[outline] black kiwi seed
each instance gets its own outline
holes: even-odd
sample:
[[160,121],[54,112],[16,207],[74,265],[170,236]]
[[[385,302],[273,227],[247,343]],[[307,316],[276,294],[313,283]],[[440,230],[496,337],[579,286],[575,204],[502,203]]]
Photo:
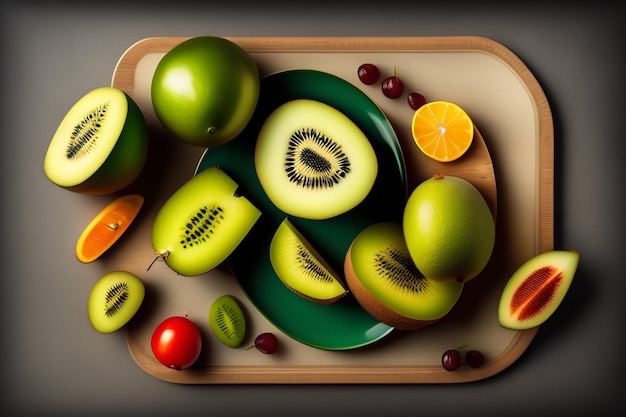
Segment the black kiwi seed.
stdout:
[[232,306],[225,305],[219,310],[220,314],[216,315],[216,322],[218,326],[226,335],[230,337],[234,335],[238,335],[242,336],[243,334],[242,330],[243,318],[235,312]]
[[400,251],[392,247],[386,247],[377,253],[374,260],[374,264],[380,277],[394,283],[400,288],[404,289],[412,293],[418,293],[428,289],[428,284],[416,267],[411,259]]
[[215,232],[215,228],[224,220],[223,211],[221,207],[217,206],[209,208],[205,206],[199,209],[195,215],[191,217],[186,225],[183,238],[179,241],[183,248],[187,248],[206,241]]
[[350,160],[343,151],[341,146],[331,139],[315,129],[309,128],[303,128],[294,132],[290,138],[285,160],[285,171],[290,181],[304,188],[330,188],[341,181],[351,170]]
[[299,245],[297,249],[297,257],[296,261],[300,266],[301,271],[320,281],[325,282],[330,282],[335,281],[333,277],[328,275],[327,271],[320,263],[304,245]]
[[129,290],[127,282],[118,282],[106,291],[105,298],[105,315],[108,317],[114,316],[122,307],[128,299],[129,295]]
[[83,157],[91,151],[95,145],[95,140],[100,129],[107,115],[109,104],[110,103],[106,102],[94,108],[74,127],[70,136],[68,145],[65,156],[69,159],[77,159]]
[[223,295],[216,299],[211,306],[209,313],[208,319],[211,330],[220,341],[226,345],[234,348],[241,344],[246,334],[246,320],[243,311],[235,298],[230,295]]

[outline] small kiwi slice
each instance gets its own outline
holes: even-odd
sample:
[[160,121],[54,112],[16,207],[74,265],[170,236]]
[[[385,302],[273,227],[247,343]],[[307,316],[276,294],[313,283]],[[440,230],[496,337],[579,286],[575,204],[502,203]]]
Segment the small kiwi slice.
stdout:
[[51,182],[63,188],[76,192],[90,194],[110,194],[130,185],[139,175],[143,169],[148,154],[148,132],[143,114],[133,99],[121,90],[113,87],[100,87],[89,92],[76,102],[67,113],[58,127],[50,143],[44,159],[44,173]]
[[136,313],[139,309],[143,301],[145,294],[145,286],[139,277],[127,271],[114,271],[106,274],[99,279],[92,288],[88,301],[88,317],[93,328],[100,333],[111,333],[123,327]]
[[222,263],[242,241],[260,217],[261,213],[249,200],[237,193],[238,185],[228,174],[218,167],[209,167],[194,176],[171,195],[158,212],[152,226],[151,241],[158,258],[164,259],[168,266],[180,275],[195,276],[207,272]]
[[381,222],[369,226],[357,235],[347,252],[344,265],[346,281],[352,293],[365,310],[382,322],[401,330],[415,330],[435,322],[447,314],[457,302],[464,284],[453,281],[441,282],[430,280],[419,273],[411,258],[405,242],[401,223]]
[[320,304],[331,304],[345,296],[348,292],[342,278],[322,257],[309,242],[293,225],[289,220],[285,219],[279,225],[270,243],[270,260],[276,274],[285,286],[301,297]]
[[262,187],[273,204],[284,213],[298,217],[317,220],[330,218],[348,211],[364,200],[373,186],[378,172],[378,161],[374,150],[369,140],[356,124],[340,111],[319,101],[304,99],[296,99],[283,104],[274,110],[267,118],[260,129],[255,148],[255,168]]
[[210,328],[214,334],[221,342],[230,347],[234,348],[240,346],[246,334],[246,320],[242,310],[236,299],[231,295],[226,294],[219,297],[213,302],[210,308],[208,319]]

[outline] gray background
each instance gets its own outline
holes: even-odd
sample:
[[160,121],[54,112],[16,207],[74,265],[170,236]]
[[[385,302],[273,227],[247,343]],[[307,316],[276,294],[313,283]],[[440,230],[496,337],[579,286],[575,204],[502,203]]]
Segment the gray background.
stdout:
[[[292,412],[304,416],[348,411],[353,415],[466,415],[607,415],[608,410],[624,413],[624,290],[623,251],[624,247],[623,112],[623,23],[619,13],[598,1],[590,10],[577,6],[557,7],[545,2],[536,6],[507,5],[503,10],[475,3],[440,2],[404,7],[404,2],[356,3],[352,7],[274,3],[266,1],[240,6],[233,0],[226,6],[199,7],[183,1],[127,7],[113,2],[51,3],[23,1],[19,6],[3,2],[1,19],[2,69],[1,156],[3,254],[1,266],[2,410],[16,416],[38,412],[42,415],[253,415],[259,412]],[[103,337],[92,330],[85,316],[84,299],[94,280],[67,279],[85,272],[66,250],[74,244],[77,230],[67,233],[66,224],[55,222],[81,201],[79,197],[60,192],[43,177],[42,160],[50,139],[64,113],[77,98],[94,87],[109,84],[116,61],[133,42],[149,36],[188,36],[209,34],[224,36],[279,36],[346,35],[395,36],[476,35],[492,38],[515,52],[537,77],[551,104],[555,127],[556,172],[555,247],[579,249],[581,261],[573,286],[557,313],[542,327],[528,350],[509,369],[484,381],[464,385],[230,386],[187,386],[164,383],[143,372],[129,356],[122,333]]]

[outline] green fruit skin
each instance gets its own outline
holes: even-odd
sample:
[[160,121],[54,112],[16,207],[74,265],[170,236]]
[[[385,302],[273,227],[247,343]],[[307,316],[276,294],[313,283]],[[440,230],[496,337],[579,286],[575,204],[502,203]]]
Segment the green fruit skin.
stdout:
[[131,97],[124,93],[127,99],[128,107],[126,121],[115,146],[105,161],[91,177],[79,184],[72,186],[59,185],[65,189],[78,193],[96,195],[105,195],[114,193],[132,184],[141,173],[147,159],[149,142],[147,125],[142,111]]
[[152,102],[156,115],[164,126],[179,139],[194,145],[209,147],[225,143],[235,138],[249,122],[256,108],[260,91],[260,77],[256,63],[249,54],[236,44],[226,39],[212,36],[203,36],[188,39],[167,52],[158,64],[153,77],[151,87]]
[[419,184],[411,194],[405,206],[403,217],[403,229],[408,249],[416,266],[424,276],[432,280],[466,282],[474,278],[484,269],[491,257],[495,242],[495,222],[488,205],[478,190],[470,182],[458,177],[438,175]]
[[82,184],[69,188],[70,190],[87,194],[110,194],[120,190],[134,182],[142,171],[146,161],[148,152],[148,133],[146,124],[143,114],[135,102],[128,95],[128,114],[126,122],[118,140],[109,157],[96,173]]

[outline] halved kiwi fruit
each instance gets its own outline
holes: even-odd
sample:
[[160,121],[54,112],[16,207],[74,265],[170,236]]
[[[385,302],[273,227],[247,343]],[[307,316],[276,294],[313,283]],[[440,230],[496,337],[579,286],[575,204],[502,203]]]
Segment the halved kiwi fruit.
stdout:
[[238,194],[238,184],[219,167],[211,167],[195,175],[172,194],[163,205],[157,214],[152,226],[151,241],[158,258],[164,259],[168,266],[180,275],[195,276],[207,272],[222,263],[242,241],[262,214],[249,200]]
[[212,304],[209,311],[208,320],[210,328],[214,334],[221,342],[230,347],[234,348],[240,346],[244,339],[246,332],[246,320],[243,312],[237,300],[231,295],[222,295],[215,300]]
[[106,274],[97,281],[91,290],[88,301],[88,317],[93,328],[100,333],[111,333],[120,329],[136,314],[143,302],[145,294],[145,286],[139,277],[127,271],[114,271]]
[[562,302],[570,286],[578,266],[579,254],[575,251],[568,251],[552,250],[534,256],[519,267],[508,280],[502,292],[499,303],[498,316],[499,322],[503,327],[518,330],[524,330],[539,326],[551,316]]
[[259,132],[255,149],[255,168],[260,182],[269,199],[284,213],[298,217],[317,220],[330,218],[346,212],[358,205],[369,193],[375,182],[378,171],[378,161],[371,143],[359,127],[340,111],[326,104],[311,99],[296,99],[283,104],[274,110],[266,119]]
[[142,112],[133,100],[123,91],[113,87],[101,87],[89,92],[74,104],[62,120],[51,141],[44,159],[44,173],[51,182],[61,187],[72,191],[89,194],[110,194],[130,185],[139,175],[143,169],[147,157],[148,145],[148,136],[146,123]]
[[320,304],[331,304],[345,296],[348,292],[342,278],[323,258],[308,241],[293,225],[289,220],[285,219],[279,225],[270,243],[270,261],[276,274],[283,284],[295,293],[304,298]]
[[401,330],[415,330],[437,321],[448,313],[456,303],[465,284],[453,281],[443,282],[433,281],[421,275],[412,261],[405,242],[401,223],[381,222],[369,226],[357,235],[347,252],[344,265],[346,281],[352,293],[365,310],[382,322]]

